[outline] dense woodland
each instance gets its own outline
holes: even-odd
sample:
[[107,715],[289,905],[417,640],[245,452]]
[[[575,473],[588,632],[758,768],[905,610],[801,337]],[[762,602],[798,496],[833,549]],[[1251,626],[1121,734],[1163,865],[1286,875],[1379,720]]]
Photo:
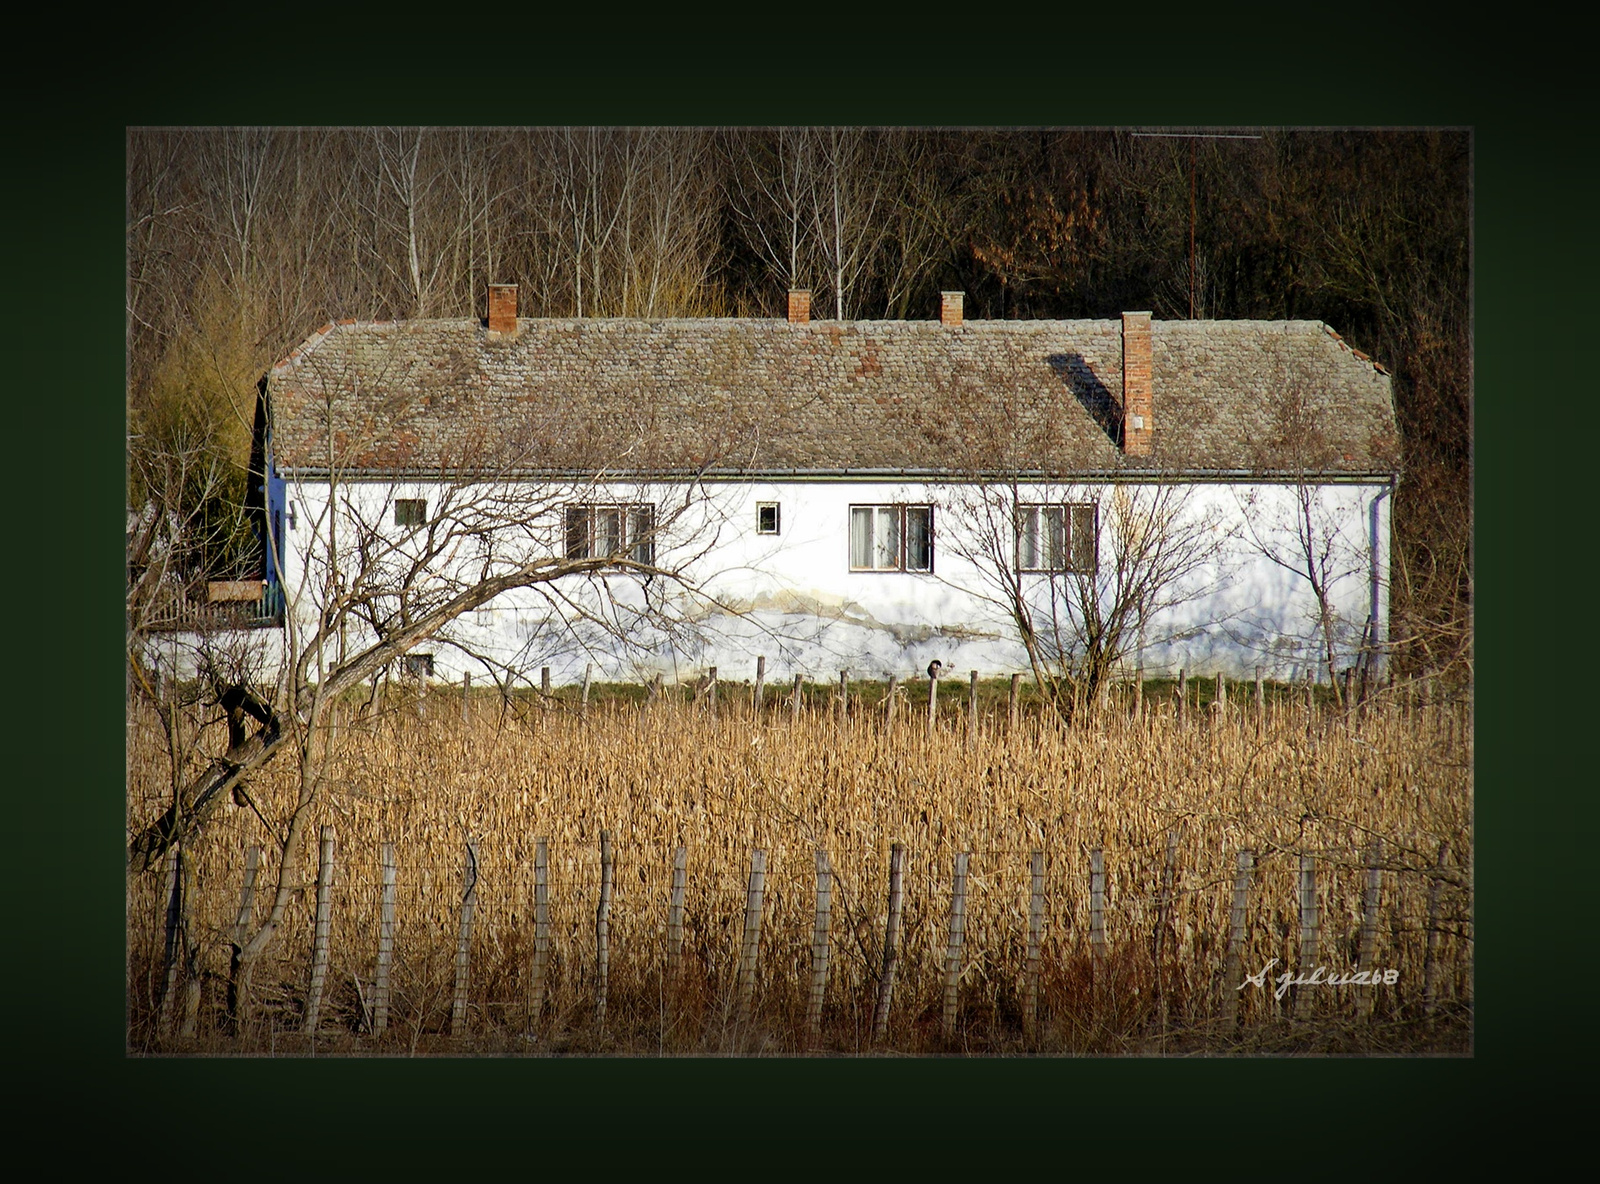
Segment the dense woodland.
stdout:
[[[941,289],[965,290],[968,318],[1108,317],[1148,308],[1159,318],[1320,318],[1393,373],[1406,465],[1396,507],[1395,631],[1400,669],[1470,679],[1471,141],[1468,131],[1268,131],[1200,137],[1100,130],[666,129],[317,129],[130,130],[127,145],[127,321],[130,506],[160,495],[198,504],[220,539],[237,539],[257,381],[269,366],[329,319],[483,316],[488,282],[517,282],[523,316],[781,316],[788,287],[811,288],[815,316],[855,319],[935,317]],[[203,559],[216,570],[245,561],[231,542]]]

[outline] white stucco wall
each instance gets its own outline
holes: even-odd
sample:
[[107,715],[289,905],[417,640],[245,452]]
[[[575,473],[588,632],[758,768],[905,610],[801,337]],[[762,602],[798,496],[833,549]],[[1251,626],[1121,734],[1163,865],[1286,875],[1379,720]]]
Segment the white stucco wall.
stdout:
[[[630,625],[628,646],[588,629],[581,638],[553,623],[548,597],[527,589],[509,592],[459,620],[450,635],[477,653],[520,667],[534,681],[545,664],[557,683],[576,681],[589,661],[603,679],[691,678],[715,664],[724,679],[752,678],[757,654],[766,656],[768,681],[836,678],[842,668],[859,678],[912,675],[937,657],[950,669],[996,675],[1028,668],[1025,653],[1005,613],[982,597],[984,573],[962,555],[961,506],[973,497],[973,487],[930,487],[918,482],[818,480],[711,484],[706,497],[661,534],[657,560],[664,566],[686,561],[705,589],[735,613],[690,606],[690,621],[672,637]],[[1212,560],[1162,597],[1175,603],[1145,621],[1142,664],[1148,676],[1188,670],[1249,678],[1260,664],[1271,678],[1303,678],[1316,672],[1321,646],[1309,582],[1263,554],[1271,550],[1293,564],[1301,551],[1293,531],[1301,509],[1294,486],[1219,483],[1185,487],[1183,513],[1207,521],[1218,546]],[[1374,608],[1381,632],[1387,619],[1391,497],[1387,483],[1326,485],[1314,491],[1312,524],[1330,543],[1338,577],[1331,586],[1341,653],[1351,652]],[[934,505],[933,572],[852,572],[849,567],[849,510],[852,505],[899,503]],[[285,572],[291,603],[303,622],[313,619],[321,579],[309,557],[325,546],[327,485],[289,480],[294,526],[286,538]],[[617,485],[582,493],[526,488],[500,491],[535,508],[524,544],[534,553],[560,548],[560,503],[578,498],[595,502],[652,502],[663,508],[683,503],[683,490]],[[340,495],[387,540],[405,535],[392,524],[394,498],[427,498],[431,515],[440,504],[443,490],[428,483],[345,484]],[[624,604],[638,600],[642,580],[631,573],[597,580],[562,579],[558,593],[593,608],[605,594]],[[1103,536],[1116,498],[1111,486],[1050,486],[1020,489],[1021,502],[1100,501]],[[485,664],[443,639],[417,649],[433,653],[437,679],[489,678]],[[758,502],[779,503],[781,534],[757,534]],[[469,548],[454,553],[457,564],[471,564]],[[357,536],[348,522],[341,533],[347,544]]]

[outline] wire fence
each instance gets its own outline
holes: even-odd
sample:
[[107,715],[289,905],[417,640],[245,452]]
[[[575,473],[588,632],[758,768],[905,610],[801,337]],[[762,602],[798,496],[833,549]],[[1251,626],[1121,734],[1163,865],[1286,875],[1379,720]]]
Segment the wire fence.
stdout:
[[[302,867],[289,878],[278,936],[244,981],[225,955],[265,918],[277,889],[281,845],[266,826],[293,779],[286,769],[165,868],[129,879],[129,1047],[156,1050],[198,1045],[301,1050],[311,1042],[385,1051],[449,1048],[585,1052],[1147,1051],[1155,1040],[1220,1052],[1247,1043],[1250,1032],[1320,1025],[1470,1025],[1473,953],[1467,720],[1375,703],[1362,718],[1284,703],[1255,715],[1248,702],[1229,716],[1136,713],[1070,733],[996,709],[969,729],[959,716],[936,730],[844,707],[711,718],[706,709],[543,711],[520,723],[493,709],[350,715]],[[896,934],[887,948],[896,847],[901,867]]]

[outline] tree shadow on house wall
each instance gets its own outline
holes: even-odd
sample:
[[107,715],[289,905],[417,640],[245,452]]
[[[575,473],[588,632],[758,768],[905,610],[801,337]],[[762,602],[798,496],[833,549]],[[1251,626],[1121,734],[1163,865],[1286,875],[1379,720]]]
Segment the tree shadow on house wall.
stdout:
[[1123,443],[1123,404],[1098,377],[1080,353],[1061,353],[1048,356],[1046,360],[1054,372],[1114,445],[1120,450]]

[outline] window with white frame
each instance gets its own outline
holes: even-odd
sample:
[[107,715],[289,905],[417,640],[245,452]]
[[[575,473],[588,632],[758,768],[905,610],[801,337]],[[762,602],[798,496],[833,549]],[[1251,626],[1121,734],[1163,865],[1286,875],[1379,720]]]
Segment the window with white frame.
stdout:
[[618,558],[648,565],[655,563],[655,510],[652,504],[574,504],[564,508],[565,555],[566,559]]
[[765,535],[776,535],[780,533],[780,507],[778,502],[757,502],[757,533]]
[[890,504],[886,505],[854,505],[850,507],[850,569],[854,571],[894,571],[931,572],[933,564],[933,514],[931,505]]
[[1017,569],[1024,572],[1059,572],[1092,573],[1097,568],[1097,506],[1092,503],[1019,505],[1017,509]]

